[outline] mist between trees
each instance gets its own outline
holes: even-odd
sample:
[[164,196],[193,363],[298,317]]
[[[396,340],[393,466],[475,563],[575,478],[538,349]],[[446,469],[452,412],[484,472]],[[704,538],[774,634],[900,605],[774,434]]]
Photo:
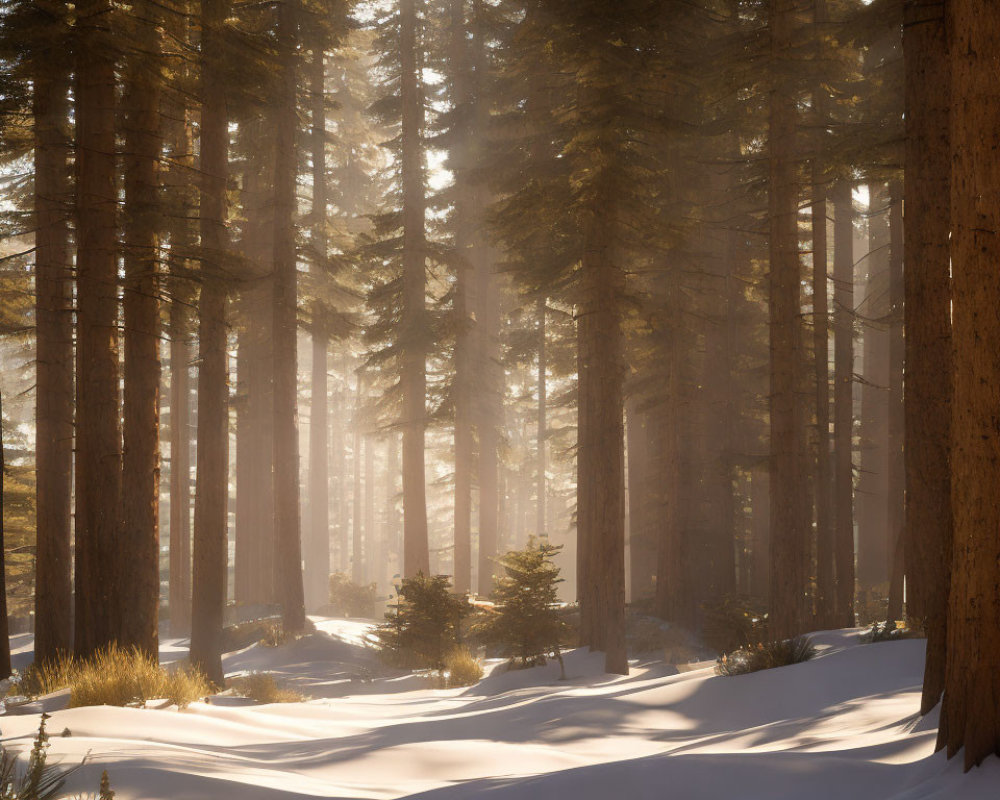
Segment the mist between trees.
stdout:
[[449,574],[455,591],[490,594],[499,555],[536,537],[561,546],[562,599],[579,604],[581,644],[606,652],[608,672],[626,672],[625,604],[698,632],[713,608],[736,601],[766,611],[769,638],[881,620],[919,622],[929,638],[923,712],[945,697],[940,744],[976,764],[1000,742],[997,456],[997,164],[988,145],[1000,130],[995,73],[1000,21],[986,0],[802,0],[659,2],[648,0],[280,0],[276,3],[7,0],[2,13],[2,332],[7,624],[35,623],[37,659],[90,654],[113,641],[156,654],[160,617],[174,634],[191,634],[191,660],[220,683],[223,622],[277,607],[289,632],[328,602],[331,572],[390,597],[401,576]]

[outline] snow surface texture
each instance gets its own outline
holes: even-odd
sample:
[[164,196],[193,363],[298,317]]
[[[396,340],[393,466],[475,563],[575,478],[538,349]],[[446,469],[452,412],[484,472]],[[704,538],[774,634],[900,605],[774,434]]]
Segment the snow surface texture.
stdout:
[[[255,645],[225,657],[227,673],[263,669],[317,699],[305,703],[253,706],[225,703],[225,697],[179,710],[99,707],[54,711],[48,727],[52,735],[51,760],[71,765],[87,756],[87,765],[71,777],[68,789],[92,789],[106,767],[119,800],[226,798],[273,800],[280,798],[372,798],[612,800],[711,800],[735,798],[742,800],[996,800],[1000,795],[1000,761],[995,759],[963,776],[961,761],[933,753],[937,713],[923,720],[917,715],[924,643],[914,640],[860,645],[858,630],[815,634],[819,655],[809,663],[732,678],[716,677],[711,667],[682,672],[661,662],[634,662],[630,677],[604,675],[602,655],[576,650],[566,656],[567,681],[558,680],[558,665],[505,673],[497,663],[481,683],[468,689],[435,690],[424,677],[384,670],[365,646],[369,622],[316,619],[318,633],[276,649]],[[26,751],[39,722],[38,713],[0,719],[4,745]],[[183,656],[186,642],[165,641],[164,661]],[[30,639],[14,641],[17,664],[30,659]]]

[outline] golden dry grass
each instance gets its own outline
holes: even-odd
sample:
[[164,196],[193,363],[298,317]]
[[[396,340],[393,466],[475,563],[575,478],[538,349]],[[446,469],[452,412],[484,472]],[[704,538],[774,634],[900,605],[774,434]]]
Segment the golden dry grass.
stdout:
[[451,688],[474,685],[482,678],[484,673],[480,661],[476,659],[466,647],[457,647],[447,654],[445,658],[445,670],[447,674],[446,687]]
[[86,659],[78,660],[68,657],[29,668],[22,681],[22,691],[35,697],[69,687],[70,691],[70,707],[105,705],[124,706],[132,704],[142,704],[151,699],[167,699],[180,707],[212,693],[212,686],[198,670],[182,665],[165,668],[148,655],[136,649],[127,649],[112,645]]
[[306,699],[301,693],[280,685],[271,673],[261,672],[252,672],[247,675],[232,679],[231,686],[239,695],[249,698],[261,704],[300,702]]

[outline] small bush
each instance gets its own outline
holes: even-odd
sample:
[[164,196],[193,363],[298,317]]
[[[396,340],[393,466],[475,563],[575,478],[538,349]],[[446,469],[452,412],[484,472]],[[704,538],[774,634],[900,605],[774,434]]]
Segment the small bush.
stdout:
[[726,653],[740,648],[744,648],[767,639],[767,614],[764,608],[756,604],[748,597],[729,594],[712,603],[707,603],[702,606],[704,612],[703,637],[705,644],[717,653]]
[[223,628],[222,647],[222,652],[232,652],[266,640],[275,640],[281,637],[281,622],[273,619],[258,619]]
[[[17,755],[0,746],[0,800],[54,800],[61,797],[69,797],[60,794],[67,777],[80,767],[76,766],[63,770],[47,763],[47,752],[49,745],[49,738],[46,728],[46,721],[50,715],[43,713],[38,730],[29,755],[27,767],[24,771],[19,769]],[[114,794],[110,787],[110,783],[106,770],[102,775],[99,792],[98,800],[113,800]]]
[[330,613],[339,616],[370,619],[376,615],[376,594],[377,588],[375,583],[361,585],[353,582],[348,575],[341,573],[332,573],[329,580],[329,593]]
[[301,702],[306,699],[301,693],[280,685],[271,673],[261,672],[252,672],[244,676],[232,679],[231,686],[241,696],[249,698],[262,704]]
[[377,646],[384,660],[395,666],[406,668],[430,668],[440,671],[445,669],[445,656],[459,644],[460,622],[470,609],[466,597],[451,594],[448,576],[428,577],[419,572],[416,577],[403,579],[399,592],[399,604],[386,614],[386,621],[376,629]]
[[923,632],[918,625],[910,626],[901,621],[892,623],[886,622],[874,622],[870,629],[861,635],[861,641],[865,643],[873,643],[918,638],[923,638]]
[[720,675],[727,676],[741,675],[772,668],[786,666],[810,660],[817,652],[809,637],[798,636],[792,639],[759,644],[740,648],[718,659],[717,670]]
[[511,659],[514,666],[523,668],[545,663],[547,655],[561,661],[561,641],[565,627],[557,602],[557,585],[560,581],[558,567],[553,562],[553,558],[562,548],[545,542],[537,546],[532,540],[524,550],[508,552],[499,560],[505,574],[498,577],[496,587],[491,597],[495,605],[474,628],[474,635],[489,646],[496,647],[503,656]]
[[447,688],[452,688],[468,686],[475,684],[483,677],[484,672],[481,664],[466,647],[456,647],[445,656],[444,669],[447,676],[445,684]]
[[137,703],[142,704],[151,699],[164,698],[179,706],[184,706],[210,693],[212,689],[205,677],[198,671],[187,667],[166,668],[159,665],[157,660],[136,649],[124,649],[113,645],[84,660],[63,659],[29,668],[21,682],[23,692],[31,696],[46,694],[68,687],[70,691],[70,707],[103,705],[124,706]]

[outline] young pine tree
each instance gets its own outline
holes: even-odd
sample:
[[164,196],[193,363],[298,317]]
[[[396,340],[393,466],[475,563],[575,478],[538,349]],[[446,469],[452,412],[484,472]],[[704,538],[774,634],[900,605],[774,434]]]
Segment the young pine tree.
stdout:
[[504,656],[509,657],[518,666],[523,668],[545,663],[545,657],[551,655],[561,663],[560,640],[567,627],[557,611],[557,586],[562,580],[559,576],[559,567],[552,561],[563,547],[544,542],[537,544],[531,540],[525,549],[508,552],[498,560],[504,574],[498,576],[495,590],[491,596],[497,607],[477,629],[477,633],[487,644],[496,646]]

